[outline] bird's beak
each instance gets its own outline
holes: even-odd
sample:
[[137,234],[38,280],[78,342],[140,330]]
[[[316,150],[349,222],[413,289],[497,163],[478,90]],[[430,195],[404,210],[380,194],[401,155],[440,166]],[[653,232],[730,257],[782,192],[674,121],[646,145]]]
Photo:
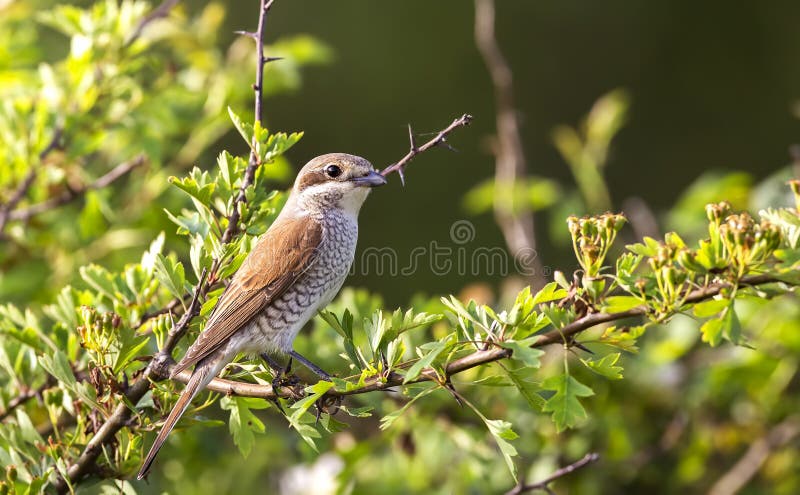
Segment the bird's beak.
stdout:
[[350,179],[354,183],[359,186],[368,187],[375,187],[383,185],[387,183],[385,177],[376,171],[370,171],[368,174],[360,177],[354,177]]

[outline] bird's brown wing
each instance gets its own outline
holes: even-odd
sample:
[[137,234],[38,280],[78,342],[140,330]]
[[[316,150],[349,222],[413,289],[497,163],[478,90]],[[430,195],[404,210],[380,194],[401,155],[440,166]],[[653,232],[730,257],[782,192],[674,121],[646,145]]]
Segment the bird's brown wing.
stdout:
[[320,224],[308,217],[279,220],[263,235],[237,272],[229,286],[223,294],[208,321],[204,330],[171,373],[176,374],[198,362],[225,344],[229,337],[260,313],[289,287],[317,260],[318,250],[322,237],[322,230]]

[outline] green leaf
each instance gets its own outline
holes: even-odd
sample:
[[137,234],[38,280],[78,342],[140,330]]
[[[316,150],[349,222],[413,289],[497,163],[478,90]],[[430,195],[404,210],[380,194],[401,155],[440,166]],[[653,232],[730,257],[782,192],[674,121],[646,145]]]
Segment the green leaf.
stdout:
[[709,317],[718,314],[730,305],[730,301],[727,299],[712,299],[695,304],[693,308],[694,315],[701,318]]
[[252,450],[255,440],[255,433],[265,433],[265,427],[262,421],[250,411],[253,409],[262,409],[270,406],[268,403],[262,400],[254,400],[249,398],[229,396],[223,398],[220,403],[222,409],[230,411],[229,428],[231,434],[234,441],[244,458],[248,456]]
[[174,298],[181,300],[184,296],[186,283],[185,276],[185,272],[182,263],[174,259],[163,256],[161,253],[157,253],[155,263],[155,274],[160,283],[169,291]]
[[39,357],[38,363],[44,370],[68,387],[74,386],[77,382],[66,356],[62,351],[57,351],[52,354],[45,354]]
[[539,337],[532,337],[521,341],[505,341],[501,343],[502,347],[512,350],[512,354],[511,359],[518,360],[528,367],[535,368],[540,368],[540,357],[546,353],[540,349],[532,348],[531,346]]
[[540,290],[533,296],[533,305],[539,304],[562,299],[567,296],[567,291],[562,288],[555,282],[550,282]]
[[514,446],[508,442],[519,437],[512,429],[511,423],[503,420],[491,420],[485,417],[473,404],[468,401],[464,400],[464,403],[476,413],[486,425],[496,442],[511,474],[515,481],[517,480],[517,469],[511,457],[518,455]]
[[202,175],[198,174],[193,174],[193,176],[180,178],[174,177],[169,178],[170,183],[185,192],[193,198],[197,200],[202,205],[206,207],[210,206],[212,197],[216,186],[215,182],[202,183],[197,180],[200,175],[207,181],[208,179],[208,172],[203,172]]
[[418,349],[428,350],[428,352],[422,355],[418,361],[407,371],[403,383],[405,384],[416,379],[425,368],[429,367],[440,354],[451,346],[454,339],[454,334],[451,334],[441,340],[424,344]]
[[245,141],[249,147],[253,145],[253,134],[254,130],[252,125],[246,123],[228,106],[228,111],[230,118],[234,125],[237,130]]
[[113,301],[116,296],[111,274],[104,268],[94,264],[79,268],[79,272],[84,281],[102,295]]
[[581,359],[584,365],[585,365],[594,372],[613,380],[621,379],[623,378],[622,374],[623,368],[616,365],[622,353],[612,353],[595,360],[587,359]]
[[505,387],[514,386],[514,384],[507,376],[501,375],[490,375],[472,382],[471,381],[471,385],[476,385],[494,387]]
[[493,436],[501,452],[509,470],[516,481],[517,477],[517,470],[512,458],[519,454],[513,445],[508,442],[519,437],[512,429],[511,423],[503,420],[491,420],[482,418]]
[[630,296],[610,296],[605,298],[603,311],[609,313],[615,313],[624,312],[639,306],[643,303],[638,297]]
[[319,381],[313,385],[306,388],[306,391],[309,395],[292,405],[293,412],[286,417],[289,422],[301,436],[311,448],[317,451],[316,443],[313,438],[320,438],[320,433],[313,427],[308,424],[310,421],[314,421],[314,418],[304,418],[309,408],[329,390],[335,385],[331,382],[327,381]]
[[301,132],[288,134],[280,132],[269,136],[266,141],[259,141],[265,145],[259,147],[259,157],[260,155],[263,163],[268,163],[284,153],[301,139],[304,134]]
[[541,388],[539,383],[531,381],[528,376],[527,367],[523,367],[515,370],[509,369],[505,366],[501,365],[508,378],[518,390],[521,395],[528,403],[531,408],[535,410],[540,410],[544,407],[545,401],[538,392]]
[[707,343],[712,347],[716,347],[722,340],[722,318],[715,318],[706,322],[700,327],[700,331],[703,335],[702,340]]
[[319,312],[319,316],[338,333],[343,337],[343,342],[346,354],[351,363],[358,369],[363,369],[367,367],[367,363],[362,358],[361,354],[357,350],[353,338],[353,317],[349,310],[345,310],[340,321],[336,315],[332,312],[323,310]]
[[543,411],[552,413],[552,418],[559,432],[575,426],[588,415],[578,399],[580,397],[586,397],[594,395],[592,389],[584,385],[568,374],[561,374],[549,378],[542,383],[542,388],[546,390],[552,390],[556,393],[546,401]]
[[435,390],[440,389],[435,384],[419,393],[406,403],[403,407],[388,414],[381,418],[380,423],[380,429],[385,430],[391,427],[393,423],[409,409],[411,405],[419,399],[426,396]]

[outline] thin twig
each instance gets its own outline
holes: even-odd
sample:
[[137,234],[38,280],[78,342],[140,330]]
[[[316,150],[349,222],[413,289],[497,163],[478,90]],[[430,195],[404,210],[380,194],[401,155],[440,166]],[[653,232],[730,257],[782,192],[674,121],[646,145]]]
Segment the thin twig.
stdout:
[[125,45],[131,45],[134,41],[140,37],[146,26],[157,19],[167,17],[172,8],[180,1],[178,0],[164,0],[161,4],[141,19],[131,35],[126,39]]
[[[264,64],[275,59],[268,59],[264,57],[264,34],[267,16],[274,0],[261,0],[260,12],[257,30],[255,33],[241,33],[256,39],[256,81],[253,86],[254,94],[254,108],[255,122],[262,123],[263,79]],[[241,184],[239,193],[235,199],[228,220],[228,224],[221,238],[223,243],[228,243],[238,231],[238,225],[240,218],[239,205],[246,202],[246,190],[254,183],[256,171],[261,165],[260,157],[256,153],[256,143],[252,142],[248,164]],[[257,136],[253,136],[254,142]]]
[[408,127],[409,133],[410,148],[406,155],[397,162],[385,168],[380,172],[384,177],[393,172],[397,172],[400,175],[401,181],[404,185],[404,171],[409,162],[416,156],[436,146],[443,146],[453,150],[446,142],[448,135],[457,128],[468,125],[471,121],[473,116],[465,114],[456,119],[448,126],[444,129],[438,132],[435,137],[424,144],[420,146],[416,145],[414,134],[410,126]]
[[83,195],[88,191],[100,189],[107,187],[114,182],[146,162],[146,156],[140,155],[134,159],[121,163],[105,174],[90,184],[73,189],[69,188],[59,195],[50,198],[42,202],[23,209],[13,211],[10,215],[10,219],[16,221],[26,221],[33,217],[66,204]]
[[523,148],[518,115],[514,102],[513,91],[513,73],[502,53],[495,34],[495,0],[475,0],[475,17],[474,36],[476,45],[490,74],[494,89],[496,112],[497,136],[494,151],[496,159],[494,183],[494,208],[495,220],[503,235],[509,249],[514,256],[525,256],[531,264],[531,273],[530,282],[534,289],[544,286],[547,281],[542,264],[536,252],[535,220],[530,207],[515,205],[516,195],[512,191],[526,175],[527,163]]
[[[32,185],[37,175],[35,166],[32,165],[25,177],[11,197],[4,205],[0,206],[0,235],[2,235],[9,220],[13,219],[13,211],[16,206],[25,196]],[[49,153],[58,148],[63,131],[62,127],[57,127],[51,140],[48,144],[39,154],[39,162],[43,161]]]
[[732,495],[738,493],[758,472],[773,452],[791,442],[800,435],[800,417],[792,416],[773,427],[767,434],[753,442],[742,457],[715,483],[709,491],[709,495]]
[[32,398],[41,397],[45,390],[46,390],[54,385],[54,378],[48,375],[48,379],[42,385],[37,388],[21,390],[20,393],[9,401],[4,410],[0,411],[0,422],[1,422],[11,415],[15,409],[23,405]]
[[558,479],[570,474],[595,462],[601,457],[596,453],[589,453],[579,460],[569,465],[559,469],[545,479],[535,483],[529,484],[520,483],[515,487],[507,492],[506,495],[518,495],[527,492],[537,490],[541,490],[549,493],[553,493],[549,485]]

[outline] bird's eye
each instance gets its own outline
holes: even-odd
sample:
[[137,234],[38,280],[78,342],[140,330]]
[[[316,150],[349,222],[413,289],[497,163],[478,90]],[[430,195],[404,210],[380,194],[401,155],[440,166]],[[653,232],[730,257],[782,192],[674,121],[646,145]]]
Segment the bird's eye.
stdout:
[[330,164],[331,165],[327,165],[324,169],[325,174],[331,178],[335,178],[341,175],[342,171],[340,167],[336,165]]

